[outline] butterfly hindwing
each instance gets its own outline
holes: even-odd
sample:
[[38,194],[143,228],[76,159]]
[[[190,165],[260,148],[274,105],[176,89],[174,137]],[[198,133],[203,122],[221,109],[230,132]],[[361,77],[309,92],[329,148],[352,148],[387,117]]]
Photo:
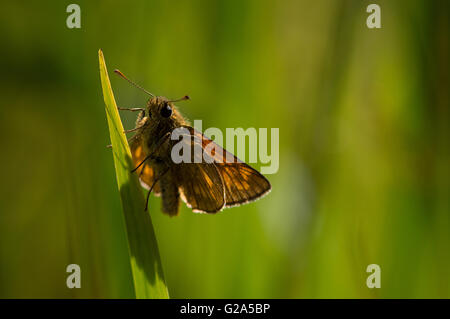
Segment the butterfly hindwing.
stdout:
[[211,163],[181,163],[174,166],[175,174],[182,199],[193,211],[211,213],[219,212],[225,205],[224,186],[219,172],[216,166]]
[[[140,180],[142,186],[148,190],[153,183],[155,177],[155,173],[154,169],[150,166],[150,161],[147,161],[136,170]],[[146,155],[143,149],[142,144],[142,140],[139,136],[135,136],[130,143],[130,148],[133,160],[135,167],[139,165],[145,159]],[[156,195],[160,194],[159,182],[157,182],[153,188],[152,192]]]

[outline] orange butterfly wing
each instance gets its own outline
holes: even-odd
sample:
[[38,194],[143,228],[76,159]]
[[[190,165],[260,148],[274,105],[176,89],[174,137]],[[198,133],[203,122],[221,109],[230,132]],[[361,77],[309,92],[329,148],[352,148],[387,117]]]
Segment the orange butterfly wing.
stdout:
[[224,188],[220,173],[215,165],[211,163],[180,163],[173,166],[175,179],[176,178],[182,200],[195,212],[215,213],[221,210],[225,205]]
[[[137,173],[142,186],[148,190],[153,183],[155,176],[155,171],[147,160],[146,163],[136,170]],[[130,144],[130,148],[133,160],[135,167],[137,166],[145,159],[146,155],[144,152],[142,145],[142,138],[138,137],[133,138]],[[155,195],[160,195],[160,189],[159,182],[157,182],[154,187],[152,191]]]
[[214,159],[214,163],[222,179],[225,192],[225,206],[228,207],[236,206],[253,201],[267,194],[271,189],[270,183],[263,175],[211,140],[193,128],[188,126],[182,126],[188,129],[193,138],[194,142],[201,143],[203,151],[207,153],[207,157]]

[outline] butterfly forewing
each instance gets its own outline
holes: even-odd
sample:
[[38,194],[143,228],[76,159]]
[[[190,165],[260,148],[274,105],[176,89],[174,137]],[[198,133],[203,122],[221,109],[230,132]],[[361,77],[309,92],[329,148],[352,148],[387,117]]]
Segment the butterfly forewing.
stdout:
[[271,185],[265,177],[257,171],[244,163],[228,164],[230,163],[218,163],[217,165],[225,186],[225,192],[226,206],[228,207],[243,204],[255,200],[269,192],[271,188]]
[[263,175],[211,140],[190,126],[185,126],[189,131],[193,138],[191,140],[192,144],[201,143],[204,160],[213,159],[214,163],[218,170],[224,186],[225,196],[225,206],[229,207],[238,205],[255,200],[263,196],[269,192],[271,188],[269,181]]

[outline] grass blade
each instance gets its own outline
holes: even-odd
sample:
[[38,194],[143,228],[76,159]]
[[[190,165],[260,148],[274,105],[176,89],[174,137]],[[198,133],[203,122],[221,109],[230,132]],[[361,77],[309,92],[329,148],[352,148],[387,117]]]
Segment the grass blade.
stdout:
[[131,266],[134,283],[136,298],[168,298],[168,291],[165,283],[157,244],[155,235],[149,213],[144,212],[145,198],[138,180],[137,175],[130,172],[133,168],[131,154],[117,108],[109,79],[105,62],[102,51],[99,49],[99,60],[101,81],[113,153],[117,182],[120,194],[123,212],[125,219]]

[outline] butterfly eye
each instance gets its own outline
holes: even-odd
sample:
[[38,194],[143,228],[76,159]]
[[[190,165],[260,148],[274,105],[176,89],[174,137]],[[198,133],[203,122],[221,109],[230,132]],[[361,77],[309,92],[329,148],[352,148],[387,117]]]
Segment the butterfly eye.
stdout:
[[170,106],[166,103],[162,108],[160,112],[161,116],[167,118],[171,116],[172,114],[172,110]]

